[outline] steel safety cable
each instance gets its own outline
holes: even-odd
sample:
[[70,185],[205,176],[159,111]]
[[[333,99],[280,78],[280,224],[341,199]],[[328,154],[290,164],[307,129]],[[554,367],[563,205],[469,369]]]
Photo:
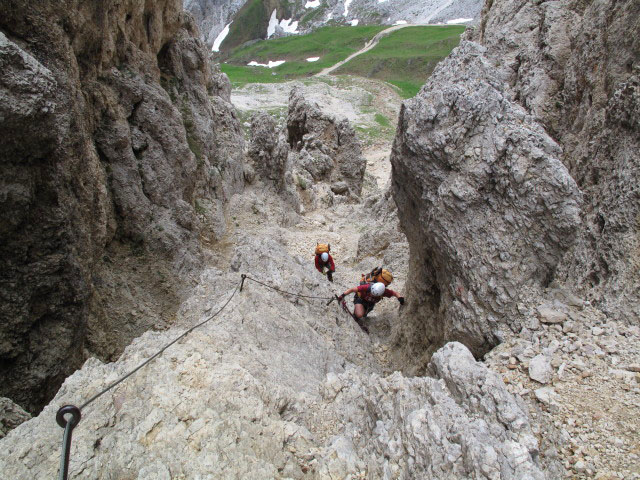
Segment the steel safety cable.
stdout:
[[273,286],[260,281],[254,278],[247,275],[243,275],[243,278],[253,281],[266,287],[282,293],[294,296],[305,298],[317,299],[326,300],[330,300],[335,297],[321,296],[315,296],[300,294],[283,290]]
[[222,307],[214,314],[205,320],[193,326],[178,337],[166,345],[152,356],[133,370],[118,380],[113,383],[97,394],[92,397],[82,405],[79,407],[81,411],[99,397],[116,386],[124,380],[142,368],[165,351],[169,347],[187,335],[192,331],[208,322],[224,310],[234,296],[240,286],[237,284],[232,294]]
[[[160,355],[168,348],[183,338],[197,328],[207,323],[221,313],[231,301],[244,282],[244,275],[242,279],[235,287],[231,295],[220,309],[203,321],[193,326],[180,335],[134,369],[111,384],[85,402],[79,407],[72,405],[66,405],[60,408],[56,415],[56,420],[59,426],[64,429],[61,460],[59,474],[59,480],[66,480],[68,475],[69,465],[69,456],[73,429],[77,426],[80,421],[82,410],[100,397],[148,364]],[[72,417],[67,419],[68,414]]]

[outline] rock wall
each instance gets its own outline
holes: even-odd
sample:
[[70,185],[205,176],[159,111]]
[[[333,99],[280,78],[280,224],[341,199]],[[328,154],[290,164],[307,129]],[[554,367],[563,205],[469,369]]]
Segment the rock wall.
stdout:
[[487,46],[487,53],[519,102],[532,113],[563,148],[561,158],[585,196],[585,203],[575,244],[558,269],[558,277],[576,288],[605,311],[626,321],[640,316],[640,265],[637,260],[640,247],[640,189],[638,179],[640,168],[640,125],[638,121],[640,109],[640,38],[629,33],[640,30],[640,5],[636,2],[598,1],[600,2],[565,1],[538,4],[524,1],[494,1],[486,4],[481,27],[475,34],[476,40]]
[[399,209],[399,218],[411,245],[410,296],[414,318],[398,330],[398,341],[407,343],[408,358],[420,358],[416,366],[422,367],[434,349],[445,341],[460,340],[476,354],[482,354],[513,332],[519,332],[528,305],[537,303],[544,287],[557,278],[616,316],[637,319],[638,303],[638,174],[640,167],[638,124],[634,119],[638,108],[638,39],[627,32],[638,30],[638,5],[633,2],[550,2],[539,4],[523,1],[498,0],[486,3],[480,27],[466,36],[479,43],[465,41],[442,63],[414,100],[405,101],[392,154],[394,195]]
[[248,157],[258,177],[267,183],[271,183],[275,186],[277,190],[282,190],[285,186],[286,181],[285,177],[288,167],[287,161],[290,150],[289,145],[284,134],[278,128],[276,123],[273,117],[267,113],[262,112],[253,116],[251,120],[250,141],[248,148]]
[[223,204],[228,195],[242,187],[242,135],[228,98],[208,97],[225,90],[222,75],[212,72],[193,22],[183,13],[179,0],[155,2],[36,2],[16,1],[4,6],[0,24],[0,132],[3,136],[0,190],[0,246],[1,278],[0,367],[4,380],[0,392],[31,411],[41,408],[56,392],[63,379],[82,363],[88,350],[105,358],[114,358],[136,335],[172,320],[188,273],[200,269],[203,257],[199,241],[215,242],[225,231]]
[[[462,341],[480,356],[499,342],[505,330],[520,331],[521,325],[517,304],[525,288],[539,289],[549,283],[555,267],[570,244],[579,221],[580,192],[564,165],[558,159],[561,149],[521,106],[509,99],[505,84],[493,73],[493,66],[484,56],[485,48],[466,41],[446,59],[415,98],[404,103],[392,155],[394,194],[402,227],[409,240],[411,255],[409,282],[415,320],[403,327],[407,342],[428,344],[430,350],[451,339]],[[417,339],[413,329],[420,329]]]

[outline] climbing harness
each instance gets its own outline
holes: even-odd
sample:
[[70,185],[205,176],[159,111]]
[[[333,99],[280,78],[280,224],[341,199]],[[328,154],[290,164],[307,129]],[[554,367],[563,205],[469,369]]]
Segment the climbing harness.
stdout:
[[234,297],[237,292],[243,290],[245,280],[250,280],[266,287],[272,289],[281,293],[309,299],[319,299],[326,300],[330,299],[328,304],[336,298],[329,297],[305,295],[286,291],[260,281],[242,273],[240,282],[234,289],[231,295],[220,309],[205,320],[190,328],[131,371],[117,380],[89,399],[79,407],[72,405],[66,405],[60,408],[56,415],[56,421],[60,427],[64,428],[59,475],[59,480],[67,480],[69,468],[69,457],[73,430],[80,422],[82,415],[82,410],[108,391],[112,389],[159,356],[168,348],[183,338],[191,332],[214,318],[224,310]]

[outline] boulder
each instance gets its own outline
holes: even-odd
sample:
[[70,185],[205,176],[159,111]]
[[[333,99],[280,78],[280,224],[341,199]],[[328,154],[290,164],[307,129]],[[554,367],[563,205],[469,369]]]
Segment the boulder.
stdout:
[[289,144],[294,151],[307,151],[301,157],[301,167],[309,171],[315,180],[327,177],[331,183],[342,182],[348,186],[348,194],[353,197],[360,196],[366,165],[366,161],[363,155],[360,143],[355,132],[347,119],[339,120],[322,112],[317,104],[309,102],[305,99],[301,88],[295,87],[291,90],[289,101],[289,109],[287,119],[287,136]]
[[421,350],[432,351],[445,341],[460,340],[477,355],[482,355],[509,333],[520,331],[524,318],[517,307],[517,300],[523,290],[540,292],[548,284],[557,264],[570,246],[579,221],[581,192],[560,159],[563,151],[530,114],[508,95],[508,87],[496,73],[494,66],[486,57],[486,49],[476,43],[464,41],[438,67],[417,96],[403,103],[391,159],[393,168],[392,185],[401,225],[412,251],[409,276],[410,296],[419,299],[409,316],[415,321],[404,322],[400,333],[409,345]]
[[557,401],[558,395],[552,387],[542,387],[534,391],[535,396],[537,400],[545,405],[550,406],[557,405]]
[[567,314],[556,310],[546,305],[542,305],[536,308],[541,322],[548,324],[561,324],[567,320]]
[[528,369],[530,378],[540,383],[545,384],[549,383],[551,381],[553,374],[553,369],[549,358],[543,354],[539,354],[534,357],[530,360]]

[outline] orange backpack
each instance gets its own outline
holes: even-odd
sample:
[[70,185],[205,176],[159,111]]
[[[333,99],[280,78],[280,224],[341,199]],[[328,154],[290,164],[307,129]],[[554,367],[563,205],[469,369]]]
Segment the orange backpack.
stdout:
[[316,247],[315,248],[315,255],[320,255],[323,253],[329,253],[330,249],[330,244],[323,244],[317,243]]
[[384,283],[386,287],[393,282],[393,276],[390,271],[386,269],[382,269],[381,266],[373,269],[370,273],[366,274],[362,274],[360,284],[373,283],[379,282]]

